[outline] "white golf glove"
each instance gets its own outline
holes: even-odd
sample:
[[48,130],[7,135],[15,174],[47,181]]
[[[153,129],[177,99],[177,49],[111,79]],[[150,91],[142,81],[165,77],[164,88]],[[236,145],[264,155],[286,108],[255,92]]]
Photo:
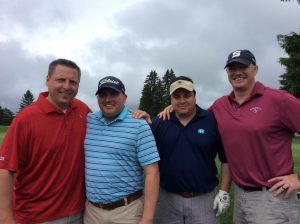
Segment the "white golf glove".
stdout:
[[225,213],[225,211],[229,208],[230,204],[230,197],[228,192],[221,190],[220,189],[218,193],[215,197],[213,205],[213,209],[216,210],[216,216],[218,216]]

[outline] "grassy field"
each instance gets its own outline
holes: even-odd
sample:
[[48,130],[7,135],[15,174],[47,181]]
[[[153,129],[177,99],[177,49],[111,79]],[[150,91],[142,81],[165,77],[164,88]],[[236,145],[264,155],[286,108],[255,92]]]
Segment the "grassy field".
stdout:
[[[300,137],[295,137],[293,143],[293,156],[295,164],[295,170],[300,171]],[[231,193],[231,208],[230,206],[229,211],[225,212],[227,213],[221,217],[221,224],[232,224],[232,219],[233,203],[233,199],[232,186],[231,190],[230,195]],[[6,126],[0,126],[0,146],[6,131],[8,127]]]
[[0,146],[1,144],[3,139],[7,129],[8,129],[8,126],[0,126]]

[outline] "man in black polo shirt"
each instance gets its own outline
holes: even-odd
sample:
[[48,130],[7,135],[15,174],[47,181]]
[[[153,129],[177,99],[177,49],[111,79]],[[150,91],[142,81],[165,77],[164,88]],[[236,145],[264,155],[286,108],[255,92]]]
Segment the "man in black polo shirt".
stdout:
[[[186,224],[215,224],[219,223],[218,216],[224,212],[229,206],[229,196],[230,174],[217,126],[213,113],[207,111],[200,108],[196,103],[195,91],[193,82],[189,77],[180,76],[170,86],[171,103],[174,109],[169,120],[162,120],[155,117],[152,124],[152,130],[156,140],[161,160],[159,163],[160,173],[160,193],[155,215],[154,223],[159,224],[179,223]],[[218,184],[217,173],[217,168],[215,162],[217,154],[222,164],[221,173],[221,189],[215,197],[214,190]]]

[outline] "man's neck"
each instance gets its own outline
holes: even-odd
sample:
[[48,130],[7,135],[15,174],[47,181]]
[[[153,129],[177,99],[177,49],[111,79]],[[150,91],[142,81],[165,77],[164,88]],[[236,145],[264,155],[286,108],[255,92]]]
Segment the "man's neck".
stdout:
[[65,114],[67,110],[67,109],[69,105],[65,104],[67,105],[59,105],[53,101],[49,95],[45,98],[54,106],[54,107],[64,112]]
[[117,118],[117,116],[115,117],[107,117],[103,116],[106,122],[109,123],[113,121]]
[[196,113],[196,107],[195,107],[192,113],[185,116],[186,115],[180,115],[176,114],[176,111],[175,114],[176,116],[182,125],[185,126],[192,120]]
[[236,101],[240,104],[241,104],[246,101],[251,94],[253,90],[255,83],[249,88],[247,89],[235,89],[233,90],[235,98]]

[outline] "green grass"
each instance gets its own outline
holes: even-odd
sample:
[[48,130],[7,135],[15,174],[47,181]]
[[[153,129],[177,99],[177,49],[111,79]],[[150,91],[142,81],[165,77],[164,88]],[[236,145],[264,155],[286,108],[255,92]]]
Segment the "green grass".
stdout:
[[295,168],[294,166],[295,171],[296,171],[300,172],[300,137],[296,137],[295,139],[294,137],[293,143],[293,147],[292,145],[293,151],[294,164]]
[[[295,165],[295,169],[296,171],[300,171],[300,137],[296,137],[293,141],[293,156]],[[232,220],[233,204],[233,187],[231,187],[231,193],[230,191],[231,199],[231,205],[229,209],[225,214],[221,216],[221,224],[232,224]],[[6,132],[8,128],[8,126],[0,126],[0,146],[1,144],[3,139]]]
[[0,126],[0,146],[1,144],[3,139],[8,128],[8,126]]

